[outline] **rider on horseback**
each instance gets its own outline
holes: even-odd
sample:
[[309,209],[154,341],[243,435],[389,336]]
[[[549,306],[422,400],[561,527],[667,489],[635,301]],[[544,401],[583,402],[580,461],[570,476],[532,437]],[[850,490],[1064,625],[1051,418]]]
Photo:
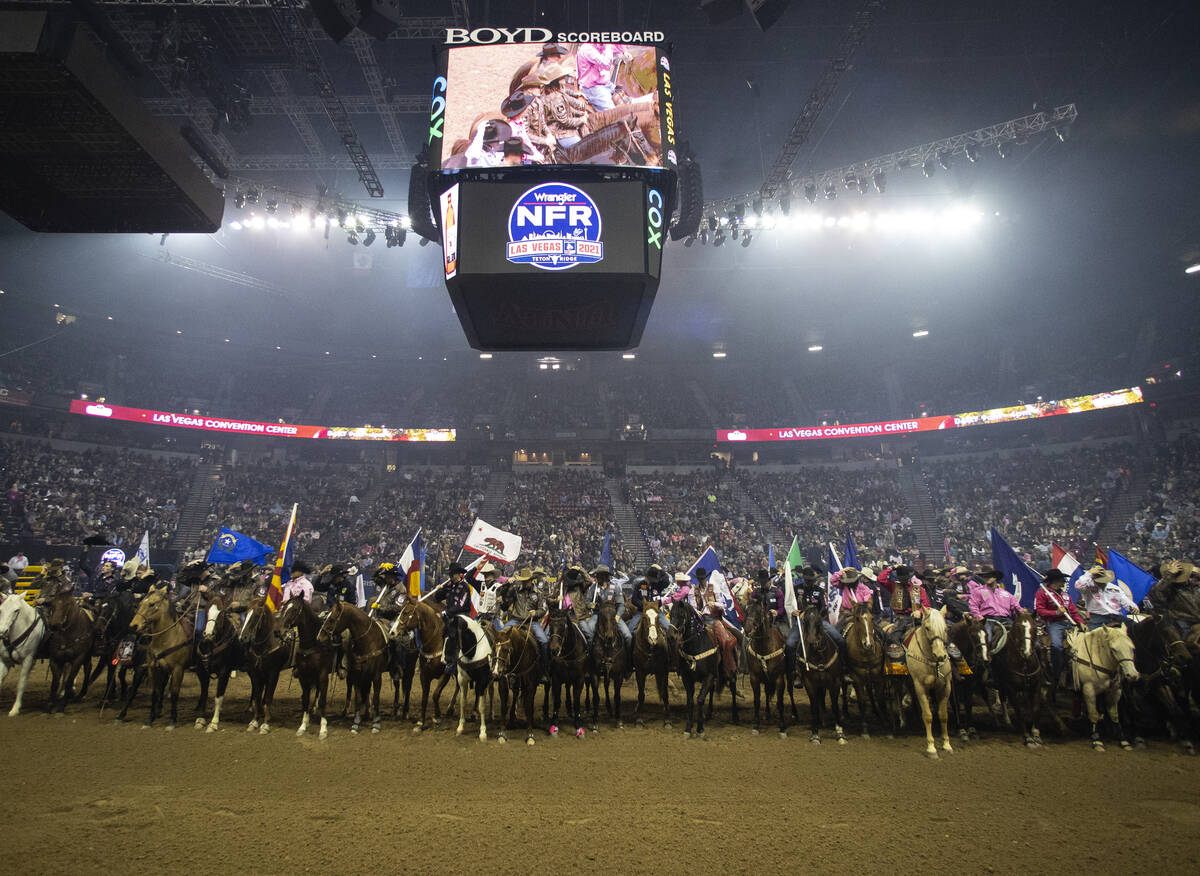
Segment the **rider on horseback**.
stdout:
[[298,559],[293,562],[290,572],[290,580],[282,587],[281,602],[285,602],[289,599],[300,595],[305,601],[311,603],[314,590],[313,585],[308,576],[312,573],[311,567],[306,563]]
[[1159,570],[1162,579],[1150,589],[1147,600],[1157,612],[1170,612],[1182,635],[1188,635],[1193,624],[1200,623],[1200,590],[1192,580],[1196,568],[1191,562],[1169,559],[1161,562]]
[[895,619],[891,629],[891,639],[898,644],[903,644],[904,637],[908,630],[918,623],[923,613],[931,609],[931,604],[920,580],[916,578],[914,570],[906,565],[899,565],[880,574],[879,583],[882,588],[890,593],[890,607]]
[[736,674],[737,664],[736,647],[744,637],[742,633],[725,615],[726,606],[710,580],[708,570],[701,566],[693,570],[699,584],[693,593],[696,607],[711,630],[722,655],[725,674],[730,677]]
[[[632,633],[636,632],[643,615],[643,606],[647,601],[662,603],[663,593],[669,585],[669,580],[666,572],[657,564],[652,564],[647,570],[644,577],[635,581],[631,598],[631,602],[635,611],[628,623],[628,627]],[[669,629],[669,619],[666,612],[659,612],[659,619],[664,629]]]
[[[1115,580],[1115,573],[1100,566],[1096,566],[1079,576],[1076,582],[1076,587],[1083,600],[1083,605],[1087,615],[1087,626],[1090,631],[1111,623],[1124,623],[1124,612],[1137,613],[1138,607]],[[1150,596],[1152,602],[1154,592],[1152,587]]]
[[[820,579],[823,570],[814,566],[804,566],[801,572],[801,581],[797,598],[799,605],[793,612],[793,617],[799,619],[807,608],[816,607],[820,615],[823,628],[827,635],[836,643],[844,664],[846,660],[846,648],[844,636],[828,621],[828,602],[825,588]],[[794,661],[802,634],[801,624],[797,621],[789,630],[786,646],[788,659]]]
[[1017,598],[1000,584],[1003,574],[996,570],[991,569],[983,571],[980,576],[984,582],[984,586],[978,588],[971,594],[969,602],[969,614],[986,622],[989,641],[996,626],[1011,627],[1013,617],[1021,610],[1021,605]]
[[1068,577],[1056,567],[1045,574],[1043,581],[1045,588],[1039,589],[1035,599],[1035,612],[1045,623],[1050,637],[1051,669],[1051,678],[1056,682],[1065,664],[1063,649],[1063,642],[1066,631],[1074,626],[1082,630],[1085,625],[1074,603],[1063,590]]
[[445,667],[444,674],[450,675],[456,670],[459,656],[458,639],[458,624],[456,620],[460,615],[469,614],[471,607],[471,589],[465,577],[468,570],[457,562],[449,567],[450,580],[436,587],[431,593],[440,591],[445,607],[443,613],[446,640],[445,645]]
[[595,582],[588,593],[587,602],[593,609],[592,615],[578,625],[583,634],[590,650],[599,617],[594,608],[603,602],[614,602],[616,609],[616,623],[624,641],[628,660],[632,661],[632,635],[622,616],[624,608],[624,595],[622,587],[611,580],[611,571],[608,566],[600,564],[590,573]]
[[498,632],[517,626],[527,626],[539,646],[543,673],[548,669],[548,656],[549,638],[539,619],[545,615],[547,609],[545,597],[534,581],[534,571],[526,566],[501,589],[499,600],[504,616],[504,621],[499,617],[492,618],[492,622]]

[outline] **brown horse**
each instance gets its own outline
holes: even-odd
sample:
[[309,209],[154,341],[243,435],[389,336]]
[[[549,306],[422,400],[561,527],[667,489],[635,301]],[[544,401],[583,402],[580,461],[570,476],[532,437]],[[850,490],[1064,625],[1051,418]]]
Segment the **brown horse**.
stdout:
[[350,643],[346,661],[347,671],[347,688],[355,691],[355,709],[351,732],[355,734],[359,732],[364,710],[372,725],[372,733],[380,732],[379,700],[383,672],[388,662],[388,633],[382,622],[371,618],[358,607],[337,600],[330,609],[317,636],[318,643],[325,644],[336,642],[345,630],[350,632]]
[[413,730],[414,734],[421,732],[426,722],[427,710],[430,698],[430,687],[436,679],[437,685],[433,693],[433,722],[436,726],[441,720],[440,697],[451,677],[444,674],[443,652],[444,642],[444,626],[440,613],[427,602],[409,601],[402,607],[392,629],[401,634],[412,634],[419,645],[419,665],[422,690],[421,714]]
[[270,713],[275,691],[281,672],[290,665],[291,651],[284,646],[282,629],[278,615],[269,608],[264,597],[257,597],[251,601],[247,608],[239,639],[245,664],[251,683],[251,700],[252,718],[247,727],[247,732],[270,733]]
[[90,656],[96,633],[96,620],[94,614],[82,608],[69,589],[60,589],[47,603],[48,609],[47,633],[43,642],[43,650],[49,661],[51,673],[51,686],[44,710],[49,713],[56,708],[60,712],[65,712],[66,703],[70,699],[76,677],[81,667],[84,667],[83,679],[89,678],[91,666]]
[[[685,737],[690,737],[694,726],[697,737],[704,733],[704,704],[719,676],[721,655],[712,634],[697,611],[685,600],[681,599],[673,603],[670,615],[671,626],[676,632],[676,645],[678,660],[678,671],[686,692],[687,719],[684,733]],[[700,688],[698,697],[695,690],[698,683]]]
[[783,637],[769,619],[761,601],[753,599],[746,609],[745,632],[745,643],[748,659],[748,671],[754,699],[754,719],[753,734],[758,735],[761,727],[760,714],[762,695],[765,691],[767,717],[770,718],[772,698],[776,700],[780,737],[787,737],[787,726],[783,700],[787,679],[785,644]]
[[[964,742],[979,735],[973,723],[973,706],[976,693],[987,704],[989,676],[991,669],[991,650],[985,623],[981,620],[967,614],[963,620],[953,625],[949,631],[949,643],[959,650],[961,661],[954,668],[954,703],[960,738]],[[995,730],[999,730],[999,714],[989,709]]]
[[566,686],[567,710],[574,723],[576,738],[585,736],[581,718],[581,704],[587,655],[587,650],[585,638],[566,610],[551,607],[548,628],[550,665],[549,682],[553,697],[553,713],[549,719],[549,731],[552,736],[558,736],[558,725],[563,689]]
[[[178,612],[168,599],[166,585],[152,587],[142,600],[129,627],[130,632],[138,637],[145,647],[145,667],[151,679],[152,691],[150,711],[146,726],[152,726],[156,718],[161,714],[168,681],[170,682],[171,711],[168,729],[175,729],[179,695],[185,671],[192,661],[191,651],[193,630],[189,609]],[[128,708],[138,689],[137,678],[117,720],[125,720]]]
[[645,698],[645,683],[647,675],[653,674],[664,710],[664,727],[671,728],[669,699],[668,678],[671,667],[671,648],[668,635],[660,620],[661,608],[658,602],[644,601],[642,608],[643,616],[634,634],[633,651],[634,673],[638,689],[638,694],[634,717],[637,726],[645,726],[640,716]]
[[1021,610],[1014,618],[1006,646],[999,656],[998,677],[1006,702],[1014,708],[1026,746],[1033,749],[1042,745],[1041,735],[1037,725],[1038,716],[1041,710],[1048,681],[1045,667],[1037,644],[1034,617],[1028,610]]
[[861,738],[869,738],[866,710],[868,701],[872,712],[881,724],[885,723],[882,706],[885,680],[883,670],[884,642],[875,624],[869,602],[859,602],[854,605],[843,633],[846,640],[849,675],[856,692],[861,724]]
[[[527,726],[527,745],[535,745],[533,735],[535,702],[541,667],[539,648],[536,640],[524,623],[497,633],[492,667],[493,683],[499,690],[501,707],[498,738],[501,743],[507,742],[507,726],[515,720],[517,701],[519,697],[526,718]],[[508,699],[510,691],[512,695],[511,708]]]
[[195,658],[193,667],[199,681],[200,690],[195,729],[205,729],[208,694],[211,678],[217,679],[213,713],[206,729],[207,733],[219,730],[220,713],[231,674],[242,666],[243,656],[238,631],[238,619],[232,610],[229,598],[216,592],[210,594],[209,606],[203,610],[198,625],[203,622],[194,649]]
[[[597,607],[597,624],[588,660],[588,674],[592,703],[592,731],[598,730],[599,688],[603,684],[606,708],[615,719],[618,729],[623,727],[621,711],[621,688],[629,673],[628,659],[625,645],[616,622],[615,603],[603,603]],[[610,682],[612,686],[612,707],[609,703]]]
[[310,604],[301,597],[297,596],[288,600],[281,609],[280,624],[286,632],[285,638],[294,637],[291,644],[293,674],[301,685],[301,723],[295,735],[303,736],[307,731],[311,714],[319,720],[319,740],[327,739],[326,707],[329,677],[333,671],[334,650],[317,642],[317,637],[320,621]]
[[841,657],[836,643],[824,629],[822,612],[818,606],[807,606],[801,617],[801,647],[797,656],[802,668],[802,677],[810,705],[811,727],[810,743],[820,744],[820,731],[825,698],[828,693],[833,719],[833,725],[838,744],[846,744],[841,721],[840,697],[843,671]]

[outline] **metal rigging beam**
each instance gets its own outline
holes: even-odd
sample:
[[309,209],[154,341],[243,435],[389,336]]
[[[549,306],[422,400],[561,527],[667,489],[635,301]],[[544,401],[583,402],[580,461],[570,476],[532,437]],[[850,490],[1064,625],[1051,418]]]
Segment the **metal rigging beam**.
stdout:
[[[228,160],[228,167],[234,171],[302,171],[325,170],[348,170],[357,169],[350,155],[328,154],[321,156],[311,156],[300,154],[269,154],[244,154]],[[376,159],[374,163],[381,171],[408,171],[412,165],[412,159],[389,155],[385,155]]]
[[766,176],[761,188],[762,197],[773,197],[788,177],[789,172],[801,148],[808,140],[820,115],[832,98],[842,76],[850,67],[850,61],[865,39],[866,33],[875,14],[881,10],[882,3],[877,0],[867,0],[856,12],[850,27],[834,51],[832,59],[810,92],[778,156]]
[[[251,115],[291,115],[293,110],[308,115],[325,115],[323,102],[317,96],[304,96],[292,94],[285,96],[254,96],[249,101],[249,111]],[[388,100],[388,105],[396,114],[429,114],[430,97],[425,94],[392,95]],[[183,100],[174,98],[148,98],[142,101],[153,115],[164,116],[188,115],[187,106]],[[376,98],[370,95],[347,95],[340,98],[347,112],[352,115],[374,115],[380,112]],[[215,109],[207,98],[197,97],[192,101],[206,112],[215,113]],[[271,73],[276,72],[274,68],[261,71],[269,77]]]
[[[777,193],[779,198],[802,194],[805,186],[812,185],[818,195],[829,185],[837,186],[862,184],[863,189],[871,185],[875,174],[921,167],[927,161],[949,160],[958,156],[974,162],[986,148],[994,148],[1003,143],[1022,143],[1033,137],[1055,129],[1062,131],[1077,119],[1077,108],[1072,102],[1044,112],[1039,112],[837,168],[795,178]],[[760,197],[761,193],[756,191],[706,203],[706,214],[721,214],[738,204],[745,205]]]
[[323,155],[325,150],[309,118],[289,85],[283,72],[276,68],[263,73],[275,95],[279,107],[288,117],[309,154],[316,156]]
[[379,198],[384,197],[384,189],[370,158],[361,143],[344,105],[337,95],[332,81],[321,57],[311,32],[301,22],[295,9],[272,8],[271,13],[290,47],[293,55],[301,68],[309,76],[331,122],[340,137],[353,166],[370,197]]
[[376,109],[382,122],[394,154],[404,157],[411,157],[410,151],[400,127],[398,120],[387,98],[383,82],[383,77],[377,62],[370,38],[367,34],[356,30],[346,39],[359,62],[370,93],[376,104]]

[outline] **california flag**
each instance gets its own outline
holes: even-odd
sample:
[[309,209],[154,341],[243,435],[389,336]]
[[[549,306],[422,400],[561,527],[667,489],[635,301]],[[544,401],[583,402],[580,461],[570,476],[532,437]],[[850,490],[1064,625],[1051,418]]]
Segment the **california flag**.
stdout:
[[464,549],[508,562],[514,562],[520,554],[522,540],[520,536],[504,531],[477,518],[474,523],[464,545]]

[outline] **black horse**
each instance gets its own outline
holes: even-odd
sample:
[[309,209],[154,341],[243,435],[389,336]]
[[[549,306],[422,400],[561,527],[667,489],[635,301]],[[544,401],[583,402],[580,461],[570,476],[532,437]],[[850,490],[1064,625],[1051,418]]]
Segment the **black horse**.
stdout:
[[198,620],[195,646],[193,652],[193,669],[196,673],[200,688],[195,729],[205,729],[210,679],[217,679],[213,714],[207,726],[207,732],[216,732],[219,728],[221,709],[231,674],[244,666],[244,654],[238,628],[239,619],[226,597],[215,595]]
[[122,665],[119,647],[127,632],[136,608],[133,592],[128,591],[118,591],[102,598],[96,604],[96,627],[92,653],[96,660],[95,666],[83,681],[79,695],[81,700],[91,685],[103,670],[107,670],[104,693],[99,703],[101,708],[105,705],[114,691],[114,685],[119,679],[120,689],[120,699],[124,699],[127,692],[128,663]]
[[[588,682],[590,686],[592,705],[592,731],[598,730],[599,688],[603,685],[606,709],[609,715],[614,716],[618,729],[623,726],[621,711],[621,688],[629,673],[628,657],[624,641],[618,628],[614,603],[603,603],[597,607],[598,620],[588,661]],[[612,686],[612,700],[611,705],[609,698],[610,682]]]
[[[704,621],[692,606],[682,599],[673,604],[669,615],[672,628],[678,631],[676,639],[677,654],[679,659],[678,671],[685,687],[687,719],[684,731],[685,738],[690,736],[694,725],[697,737],[704,734],[704,704],[718,678],[720,654]],[[698,683],[700,688],[698,697],[695,690]]]
[[550,608],[548,629],[550,665],[549,683],[553,696],[553,714],[548,718],[551,735],[556,735],[563,687],[566,687],[568,712],[574,723],[577,737],[582,737],[581,703],[584,683],[587,654],[586,640],[567,611],[557,608]]
[[1128,697],[1123,698],[1123,719],[1127,712],[1133,724],[1133,742],[1136,747],[1146,747],[1145,738],[1137,731],[1145,718],[1165,726],[1172,740],[1176,740],[1186,753],[1195,754],[1194,728],[1188,706],[1187,675],[1192,657],[1184,639],[1169,613],[1149,616],[1139,622],[1127,624],[1130,639],[1134,642],[1134,662],[1140,678],[1127,684]]

